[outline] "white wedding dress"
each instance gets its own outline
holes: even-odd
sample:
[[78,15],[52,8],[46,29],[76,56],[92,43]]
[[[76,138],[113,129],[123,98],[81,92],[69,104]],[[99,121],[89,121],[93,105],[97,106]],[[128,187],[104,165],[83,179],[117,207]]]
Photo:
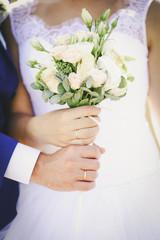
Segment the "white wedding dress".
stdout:
[[[104,240],[160,240],[160,183],[159,152],[145,117],[145,104],[149,86],[148,73],[148,65],[145,22],[147,12],[151,2],[150,0],[128,0],[124,2],[125,8],[120,10],[111,16],[110,20],[114,20],[118,15],[120,16],[118,25],[111,37],[116,40],[120,51],[125,55],[134,57],[136,61],[128,63],[128,69],[135,77],[135,82],[129,83],[127,95],[118,102],[106,100],[101,103],[104,108],[101,113],[101,119],[100,132],[97,138],[96,143],[106,148],[106,152],[101,158],[101,166],[95,190],[87,192],[57,192],[32,183],[28,185],[20,184],[20,195],[17,208],[18,214],[11,226],[6,236],[6,240]],[[23,80],[31,99],[36,116],[37,115],[67,106],[51,105],[42,101],[40,91],[33,90],[30,85],[34,80],[34,71],[26,65],[29,60],[38,59],[46,61],[43,53],[37,51],[30,45],[30,40],[38,39],[49,50],[54,43],[54,38],[63,34],[70,34],[85,27],[80,18],[75,18],[65,22],[60,25],[51,27],[46,25],[43,21],[33,14],[39,1],[36,0],[20,6],[14,9],[11,16],[11,24],[13,33],[19,47],[20,67]]]

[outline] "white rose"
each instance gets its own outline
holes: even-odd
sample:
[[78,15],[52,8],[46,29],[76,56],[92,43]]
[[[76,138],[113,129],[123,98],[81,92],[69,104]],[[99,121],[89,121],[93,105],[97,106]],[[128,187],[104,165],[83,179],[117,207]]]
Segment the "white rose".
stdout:
[[120,96],[124,95],[127,91],[127,87],[123,88],[114,88],[108,92],[110,93],[109,94],[116,96]]
[[58,93],[58,89],[57,89],[60,82],[59,82],[55,76],[56,70],[56,68],[54,67],[49,67],[43,71],[41,75],[41,79],[45,82],[50,91],[55,92],[53,93]]
[[62,55],[65,50],[66,50],[67,46],[57,46],[55,47],[54,47],[51,53],[53,57],[57,60],[61,60],[62,59]]
[[71,45],[63,52],[62,56],[62,60],[65,62],[68,62],[74,64],[75,64],[81,60],[83,56],[82,51],[75,46],[76,44],[72,45]]
[[71,88],[77,90],[75,89],[79,89],[81,84],[83,81],[81,77],[77,74],[73,72],[71,73],[70,73],[68,78]]
[[50,54],[48,54],[44,56],[41,60],[41,64],[42,64],[47,67],[54,67],[55,65],[55,61],[54,63],[53,56]]
[[94,44],[89,42],[82,42],[80,43],[75,44],[72,46],[74,46],[82,52],[83,56],[83,59],[86,55],[87,57],[90,53],[91,55],[92,49],[93,51]]
[[122,56],[121,54],[115,40],[110,39],[106,41],[103,47],[102,51],[102,55],[108,56],[109,57],[113,59],[117,65],[123,64],[124,60],[123,54]]
[[96,87],[101,87],[102,85],[103,84],[104,84],[107,79],[107,78],[106,74],[102,71],[96,68],[92,68],[88,73],[88,76],[91,76],[93,79],[93,87],[98,88]]
[[66,45],[70,44],[71,36],[69,35],[60,35],[62,36],[58,36],[54,41],[56,45]]
[[78,64],[77,69],[77,74],[80,75],[84,80],[88,75],[88,71],[89,73],[90,69],[94,68],[95,64],[94,56],[91,54],[88,55],[83,58],[82,59],[81,63]]
[[121,81],[121,70],[115,63],[112,59],[107,56],[103,56],[99,58],[97,62],[98,67],[104,71],[105,72],[106,70],[108,77],[107,75],[107,80],[105,84],[105,89],[106,91],[113,88],[117,88],[119,85]]

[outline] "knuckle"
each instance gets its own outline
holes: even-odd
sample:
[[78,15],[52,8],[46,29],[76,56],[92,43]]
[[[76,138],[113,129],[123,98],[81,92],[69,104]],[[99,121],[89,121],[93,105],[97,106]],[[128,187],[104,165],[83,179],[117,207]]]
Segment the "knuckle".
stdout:
[[66,150],[66,153],[70,155],[71,154],[75,153],[76,149],[76,146],[74,145],[70,145],[68,146],[67,146],[65,150]]

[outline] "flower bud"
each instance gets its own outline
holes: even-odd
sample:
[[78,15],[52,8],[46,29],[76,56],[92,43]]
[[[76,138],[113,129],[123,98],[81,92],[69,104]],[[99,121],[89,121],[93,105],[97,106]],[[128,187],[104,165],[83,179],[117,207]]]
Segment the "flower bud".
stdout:
[[92,17],[88,11],[84,8],[82,10],[81,17],[83,21],[86,25],[89,30],[91,31],[92,23],[93,20]]
[[101,21],[99,25],[97,30],[100,37],[103,37],[106,33],[106,29],[104,23]]
[[108,10],[105,10],[103,14],[100,16],[100,20],[104,22],[105,21],[107,20],[110,14],[111,10],[110,9],[106,9]]
[[119,17],[118,16],[114,22],[113,21],[111,25],[112,29],[116,28],[118,21]]
[[42,45],[39,41],[30,41],[31,45],[38,51],[46,51]]

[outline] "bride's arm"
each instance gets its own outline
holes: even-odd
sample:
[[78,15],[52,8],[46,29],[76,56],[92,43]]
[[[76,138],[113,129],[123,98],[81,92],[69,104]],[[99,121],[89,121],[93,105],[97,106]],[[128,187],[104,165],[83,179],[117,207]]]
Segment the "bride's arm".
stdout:
[[17,45],[11,33],[9,23],[8,19],[3,25],[3,33],[9,50],[17,68],[20,80],[18,88],[14,97],[11,103],[10,130],[10,135],[25,144],[40,148],[44,144],[51,144],[63,147],[72,144],[76,144],[83,145],[92,143],[95,139],[98,129],[97,123],[89,118],[87,116],[93,116],[97,120],[99,120],[98,115],[100,111],[97,107],[89,106],[80,107],[72,109],[66,109],[50,112],[43,115],[34,117],[32,108],[29,96],[22,81],[19,68],[18,49]]
[[149,89],[148,100],[149,106],[151,110],[153,123],[154,123],[155,131],[158,140],[160,145],[160,2],[158,1],[153,1],[149,10],[147,18],[147,34],[149,53]]

